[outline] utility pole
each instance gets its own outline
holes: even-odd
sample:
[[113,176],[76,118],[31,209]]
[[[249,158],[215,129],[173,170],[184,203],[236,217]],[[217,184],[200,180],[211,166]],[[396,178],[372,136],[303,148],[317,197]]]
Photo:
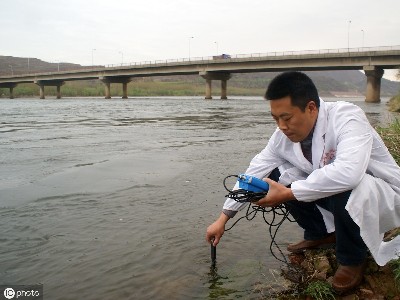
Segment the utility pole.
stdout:
[[121,65],[123,65],[123,52],[121,51],[118,52],[121,54]]
[[96,49],[92,49],[92,69],[94,65],[94,51],[96,51]]
[[192,36],[190,37],[189,38],[189,61],[191,57],[191,39],[195,38]]
[[361,32],[362,30],[362,48],[364,48],[364,31],[362,28]]
[[350,28],[351,20],[349,20],[348,23],[348,53],[349,51],[350,46],[349,48],[350,44],[349,45],[350,38]]

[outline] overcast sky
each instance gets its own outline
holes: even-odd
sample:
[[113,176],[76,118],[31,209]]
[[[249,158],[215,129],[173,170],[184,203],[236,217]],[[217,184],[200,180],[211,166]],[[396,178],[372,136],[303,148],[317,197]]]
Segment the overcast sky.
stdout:
[[210,56],[217,53],[242,54],[305,50],[387,46],[400,45],[400,0],[394,0],[203,0],[23,0],[0,0],[0,55],[37,58],[51,62],[68,62],[86,65],[97,64],[105,65],[155,60]]

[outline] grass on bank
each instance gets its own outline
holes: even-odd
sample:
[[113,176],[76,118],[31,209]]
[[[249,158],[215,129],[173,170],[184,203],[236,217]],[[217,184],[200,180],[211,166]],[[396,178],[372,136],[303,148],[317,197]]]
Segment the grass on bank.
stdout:
[[396,285],[399,291],[400,291],[400,259],[396,259],[398,260],[391,261],[390,263],[393,270],[394,277]]
[[400,93],[398,96],[392,97],[388,103],[388,107],[390,111],[396,112],[400,112]]
[[[400,165],[400,119],[396,118],[388,127],[378,127],[377,131],[382,138],[389,151],[392,155],[398,165]],[[400,257],[396,260],[392,260],[390,263],[391,268],[393,272],[395,283],[398,290],[400,293]],[[392,98],[389,103],[389,110],[394,111],[400,112],[400,95],[396,95],[398,96]],[[395,235],[400,233],[400,229],[395,231]]]
[[387,127],[380,127],[376,128],[378,133],[379,133],[390,152],[397,163],[399,166],[400,164],[400,122],[399,118],[396,118],[394,122]]
[[311,296],[314,300],[326,300],[331,299],[335,300],[336,298],[333,289],[329,283],[325,281],[317,280],[319,281],[314,281],[310,283],[304,291],[305,295]]

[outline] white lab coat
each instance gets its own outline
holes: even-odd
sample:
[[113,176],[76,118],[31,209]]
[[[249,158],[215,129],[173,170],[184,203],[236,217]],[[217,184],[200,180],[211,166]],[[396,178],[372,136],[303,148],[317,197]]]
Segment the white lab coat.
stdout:
[[[389,242],[383,242],[383,234],[390,229],[400,226],[400,169],[388,151],[381,138],[369,123],[364,113],[358,106],[345,102],[325,102],[321,99],[317,122],[314,130],[312,142],[312,164],[304,157],[299,143],[293,143],[278,128],[274,133],[263,150],[253,158],[246,173],[260,178],[267,177],[273,169],[279,167],[282,174],[279,182],[285,185],[291,184],[292,192],[298,201],[312,201],[330,196],[348,190],[352,191],[346,207],[350,215],[360,228],[362,238],[370,250],[374,258],[379,265],[384,265],[390,260],[400,256],[400,235]],[[328,232],[334,232],[333,218],[332,214],[320,207]],[[226,199],[223,209],[237,211],[243,208],[245,204],[238,203],[230,199]]]

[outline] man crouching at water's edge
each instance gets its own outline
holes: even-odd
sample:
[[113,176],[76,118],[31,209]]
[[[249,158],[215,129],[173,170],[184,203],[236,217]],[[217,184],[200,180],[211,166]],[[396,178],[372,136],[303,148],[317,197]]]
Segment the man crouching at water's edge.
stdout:
[[[338,292],[345,292],[358,286],[362,281],[368,249],[377,263],[382,266],[392,259],[398,258],[400,247],[400,235],[389,242],[383,242],[383,236],[386,231],[400,226],[400,169],[377,133],[370,125],[364,113],[358,106],[345,102],[325,102],[319,98],[317,89],[311,79],[302,72],[285,72],[274,78],[268,86],[265,97],[269,102],[272,116],[276,122],[278,127],[269,140],[265,148],[253,158],[245,173],[265,180],[269,185],[269,192],[264,198],[254,203],[263,207],[273,207],[283,203],[300,227],[304,229],[304,240],[287,246],[288,252],[297,252],[336,243],[336,256],[339,266],[333,278],[332,286]],[[207,228],[206,240],[216,246],[224,233],[226,222],[246,205],[228,198],[218,219]]]

